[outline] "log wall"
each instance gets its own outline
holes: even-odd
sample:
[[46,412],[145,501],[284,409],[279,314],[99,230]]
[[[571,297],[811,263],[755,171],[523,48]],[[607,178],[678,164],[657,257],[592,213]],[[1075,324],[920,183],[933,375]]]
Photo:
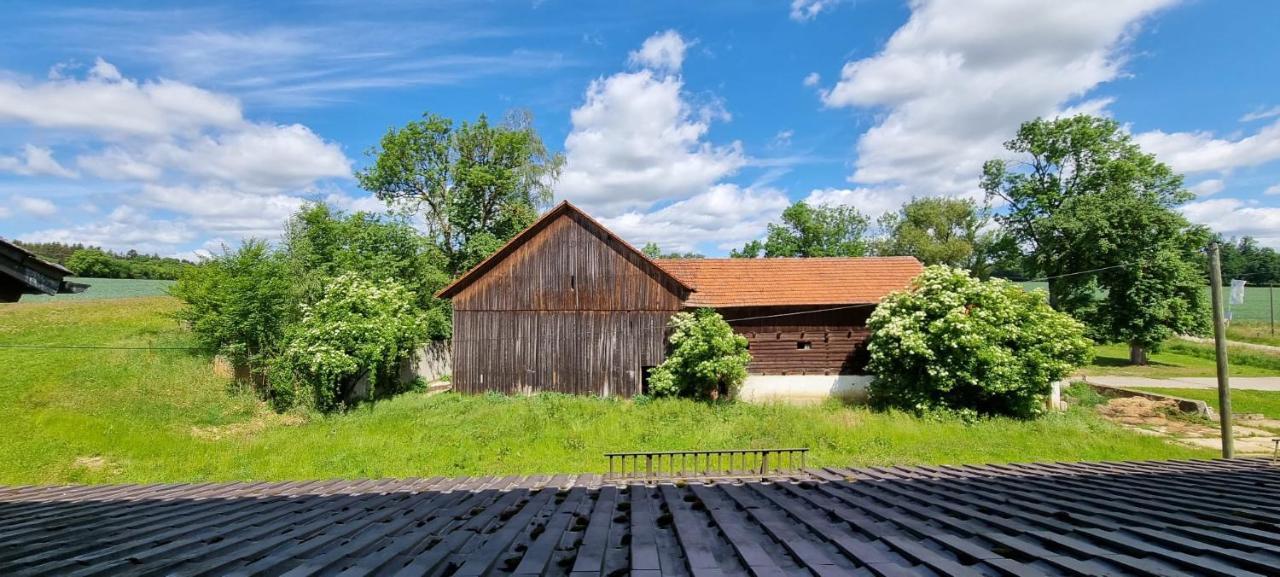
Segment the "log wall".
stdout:
[[747,337],[753,360],[747,370],[754,374],[795,375],[813,375],[864,374],[867,360],[866,342],[870,335],[865,323],[873,307],[868,306],[825,312],[804,313],[811,310],[820,310],[834,308],[830,306],[811,307],[760,307],[721,309],[721,313],[737,332]]

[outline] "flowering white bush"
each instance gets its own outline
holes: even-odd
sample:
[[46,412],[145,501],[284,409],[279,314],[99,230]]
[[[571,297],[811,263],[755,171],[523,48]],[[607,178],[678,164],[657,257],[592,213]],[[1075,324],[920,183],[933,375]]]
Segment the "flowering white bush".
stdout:
[[316,409],[329,410],[346,400],[355,384],[367,377],[372,391],[377,393],[393,384],[400,360],[412,354],[427,339],[427,326],[422,311],[415,306],[415,295],[397,282],[385,282],[380,285],[349,273],[334,278],[323,290],[323,296],[312,306],[303,305],[301,321],[289,328],[283,353],[276,361],[273,382],[277,404],[286,405],[311,402]]
[[941,410],[970,414],[1028,417],[1042,413],[1052,382],[1062,379],[1091,357],[1090,343],[1084,336],[1084,326],[1073,318],[1049,307],[1041,291],[1030,292],[1003,280],[979,281],[961,269],[939,266],[928,268],[914,280],[909,290],[889,295],[870,317],[869,370],[876,376],[868,391],[875,405],[918,411]]
[[700,309],[694,312],[683,312],[673,315],[669,322],[671,348],[665,361],[653,370],[650,377],[650,392],[655,396],[680,396],[717,399],[722,391],[730,396],[734,395],[747,376],[746,367],[751,358],[747,348],[747,338],[736,334],[720,314],[710,309]]

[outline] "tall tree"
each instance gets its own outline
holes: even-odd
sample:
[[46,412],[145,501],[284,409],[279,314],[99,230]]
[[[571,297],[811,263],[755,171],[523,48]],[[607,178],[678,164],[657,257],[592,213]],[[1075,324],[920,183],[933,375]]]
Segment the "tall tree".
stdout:
[[973,200],[942,197],[913,198],[896,212],[884,214],[877,222],[884,236],[876,242],[876,253],[886,256],[915,256],[927,266],[945,265],[967,269],[980,278],[989,277],[991,256],[995,240],[995,233],[986,229],[991,217],[986,207],[979,207]]
[[1001,159],[986,162],[982,182],[989,198],[1004,201],[1008,209],[996,218],[1020,245],[1028,270],[1050,278],[1050,298],[1056,308],[1070,312],[1087,323],[1094,340],[1129,343],[1131,362],[1145,365],[1146,354],[1174,334],[1202,333],[1208,326],[1208,309],[1204,300],[1203,277],[1197,267],[1197,252],[1209,238],[1204,228],[1192,226],[1175,208],[1195,197],[1183,187],[1182,177],[1135,145],[1127,133],[1113,120],[1084,115],[1051,120],[1038,119],[1024,124],[1005,148],[1026,160],[1016,167]]
[[421,214],[429,231],[448,261],[447,273],[456,277],[491,253],[535,219],[539,209],[549,204],[563,163],[562,155],[550,153],[535,130],[528,112],[511,113],[501,124],[491,124],[483,114],[476,122],[455,125],[451,120],[432,114],[399,128],[391,128],[368,154],[374,162],[356,173],[360,186],[396,208]]
[[706,258],[703,254],[691,251],[682,253],[677,251],[668,252],[664,252],[659,245],[654,242],[648,242],[641,248],[641,252],[651,259],[687,259]]
[[782,212],[782,223],[769,223],[765,242],[751,241],[740,251],[732,251],[731,256],[741,258],[756,258],[762,252],[764,257],[810,257],[863,256],[868,250],[867,234],[869,219],[853,207],[840,205],[810,205],[803,201],[797,201]]

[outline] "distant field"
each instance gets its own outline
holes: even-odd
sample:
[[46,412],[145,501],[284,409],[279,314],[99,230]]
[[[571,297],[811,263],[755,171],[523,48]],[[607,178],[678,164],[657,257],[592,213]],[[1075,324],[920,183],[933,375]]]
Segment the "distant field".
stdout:
[[82,293],[74,294],[61,294],[53,296],[35,295],[23,295],[20,303],[77,300],[92,300],[156,296],[166,295],[169,287],[176,281],[161,280],[114,279],[70,277],[69,280],[91,285],[89,289]]
[[[1233,305],[1229,307],[1234,320],[1268,321],[1270,317],[1272,289],[1268,287],[1252,287],[1246,286],[1245,302],[1241,305]],[[1038,289],[1047,290],[1047,282],[1019,282],[1018,284],[1029,290]],[[1204,287],[1206,298],[1208,299],[1209,286]],[[1224,297],[1229,293],[1229,289],[1224,288]],[[1274,297],[1280,305],[1280,295]]]

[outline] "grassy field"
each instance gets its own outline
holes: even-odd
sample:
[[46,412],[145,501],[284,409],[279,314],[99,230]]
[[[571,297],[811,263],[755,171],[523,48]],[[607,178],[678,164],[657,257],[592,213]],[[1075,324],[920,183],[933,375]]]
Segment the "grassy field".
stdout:
[[[1127,345],[1117,344],[1095,345],[1095,358],[1091,365],[1081,368],[1077,373],[1087,375],[1115,375],[1157,378],[1184,377],[1211,377],[1217,375],[1212,346],[1181,342],[1169,342],[1163,351],[1149,355],[1149,365],[1140,367],[1128,365],[1129,351]],[[1244,377],[1267,376],[1280,376],[1280,358],[1257,352],[1230,348],[1230,375]]]
[[[1243,390],[1236,389],[1231,391],[1231,403],[1233,411],[1238,414],[1245,413],[1256,413],[1265,415],[1268,419],[1280,419],[1280,392],[1272,391],[1265,391]],[[1190,399],[1204,401],[1216,409],[1219,407],[1216,389],[1151,388],[1136,387],[1134,389]]]
[[[1242,305],[1231,305],[1232,316],[1235,321],[1268,321],[1270,317],[1272,293],[1270,287],[1260,287],[1246,286],[1245,301]],[[1047,282],[1018,282],[1018,284],[1030,290],[1037,289],[1047,290]],[[1206,283],[1204,290],[1206,302],[1209,298],[1209,287]],[[1229,287],[1224,287],[1224,296],[1229,294]],[[1276,302],[1280,305],[1280,295],[1275,295]]]
[[[814,465],[847,465],[1162,458],[1211,456],[1211,452],[1184,448],[1121,430],[1080,409],[1031,422],[994,419],[973,424],[840,406],[714,405],[684,401],[639,402],[556,396],[519,398],[408,394],[337,415],[277,415],[223,377],[215,376],[209,358],[180,350],[32,349],[0,348],[0,366],[6,367],[0,395],[0,483],[133,482],[331,478],[597,471],[608,465],[601,456],[606,451],[811,446]],[[168,316],[178,305],[171,297],[19,304],[0,307],[0,344],[180,347],[192,344],[189,336]]]
[[23,303],[52,302],[59,302],[81,300],[94,300],[158,296],[167,294],[168,288],[173,285],[175,281],[163,280],[117,279],[74,277],[68,277],[71,281],[89,284],[90,288],[84,292],[72,294],[60,294],[51,296],[39,295],[24,295],[19,302]]
[[1246,342],[1280,347],[1280,333],[1273,333],[1269,322],[1247,321],[1237,321],[1230,324],[1227,331],[1228,339],[1233,341]]

